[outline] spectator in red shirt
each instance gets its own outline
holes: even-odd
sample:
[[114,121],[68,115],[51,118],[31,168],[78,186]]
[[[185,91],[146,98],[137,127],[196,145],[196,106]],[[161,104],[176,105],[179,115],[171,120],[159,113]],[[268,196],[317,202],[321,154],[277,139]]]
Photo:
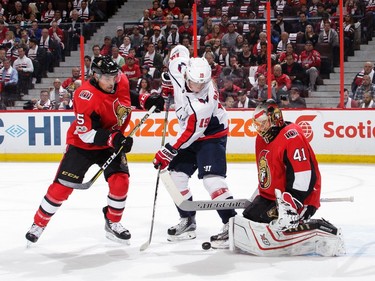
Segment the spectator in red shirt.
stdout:
[[135,63],[134,55],[133,54],[129,54],[126,58],[126,64],[122,66],[121,70],[126,75],[129,80],[133,80],[137,81],[140,78],[141,74],[140,67],[139,65]]
[[169,0],[168,3],[168,8],[167,6],[164,10],[164,14],[165,16],[169,14],[172,15],[175,20],[178,20],[180,18],[181,12],[180,8],[176,6],[175,0]]
[[77,67],[73,67],[72,70],[72,77],[70,77],[63,81],[62,86],[65,89],[73,96],[73,92],[74,92],[76,88],[75,81],[80,79],[80,69]]
[[149,9],[149,17],[152,19],[154,19],[156,14],[157,9],[160,7],[159,1],[157,0],[155,0],[151,3],[153,3],[152,8]]
[[190,22],[189,17],[188,15],[185,15],[182,20],[182,24],[179,28],[178,31],[181,37],[184,37],[184,35],[188,35],[190,37],[194,36],[193,35],[193,27]]
[[223,14],[221,18],[221,20],[219,24],[221,33],[223,33],[224,34],[228,32],[228,26],[230,23],[229,18],[227,14]]
[[207,61],[211,67],[211,77],[216,81],[214,82],[218,82],[218,80],[222,70],[222,67],[218,64],[215,61],[215,55],[211,52],[206,52],[205,55],[205,57]]
[[314,49],[313,45],[311,41],[307,41],[305,45],[305,50],[301,52],[300,56],[299,57],[299,62],[305,70],[309,78],[309,91],[316,90],[316,81],[319,75],[319,71],[321,63],[321,60],[320,53]]
[[277,98],[277,102],[280,102],[280,95],[284,94],[290,90],[291,86],[291,80],[288,75],[282,73],[282,69],[280,64],[276,64],[273,68],[273,73],[271,77],[271,83],[273,94],[274,96],[275,94]]
[[0,44],[2,43],[5,38],[5,36],[8,30],[9,30],[5,25],[5,24],[4,20],[0,20]]
[[296,63],[298,60],[298,55],[294,52],[294,48],[292,43],[288,43],[285,51],[280,53],[278,59],[279,63],[284,63],[286,62],[286,58],[288,55],[292,55],[293,58]]
[[223,80],[224,80],[224,84],[223,88],[220,89],[219,99],[222,104],[225,104],[226,98],[229,96],[233,96],[235,102],[237,102],[237,94],[241,89],[241,88],[233,83],[233,79],[230,77],[225,76]]
[[112,54],[111,55],[112,45],[112,40],[111,42],[112,38],[109,36],[105,36],[104,41],[104,43],[101,48],[100,53],[103,56],[111,56]]

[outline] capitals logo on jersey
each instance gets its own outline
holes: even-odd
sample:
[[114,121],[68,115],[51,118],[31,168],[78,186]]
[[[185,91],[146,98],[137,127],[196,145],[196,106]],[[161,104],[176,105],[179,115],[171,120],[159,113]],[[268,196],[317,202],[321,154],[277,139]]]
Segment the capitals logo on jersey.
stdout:
[[270,152],[266,150],[262,150],[264,151],[261,151],[259,160],[258,161],[258,177],[260,185],[261,188],[265,189],[269,188],[271,182],[270,173],[270,169],[268,163],[268,161],[266,155]]
[[123,125],[128,115],[131,111],[131,108],[127,107],[126,107],[120,103],[118,99],[116,99],[113,104],[113,109],[115,114],[117,118],[117,126],[120,127]]

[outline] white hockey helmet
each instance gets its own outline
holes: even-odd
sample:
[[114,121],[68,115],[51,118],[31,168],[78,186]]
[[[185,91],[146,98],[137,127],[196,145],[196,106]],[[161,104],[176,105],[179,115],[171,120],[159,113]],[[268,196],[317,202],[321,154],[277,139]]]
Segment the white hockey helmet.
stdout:
[[199,84],[203,84],[208,83],[211,79],[211,68],[206,59],[204,58],[190,58],[186,73],[187,79],[188,80],[195,83]]

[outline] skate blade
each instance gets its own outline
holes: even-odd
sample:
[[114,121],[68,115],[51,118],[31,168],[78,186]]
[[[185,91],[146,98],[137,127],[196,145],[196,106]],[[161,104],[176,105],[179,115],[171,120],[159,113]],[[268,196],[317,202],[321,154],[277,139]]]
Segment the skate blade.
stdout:
[[106,232],[106,238],[112,241],[117,243],[126,245],[130,245],[130,241],[129,240],[131,239],[121,239],[115,236],[114,234]]
[[26,249],[30,249],[32,246],[33,248],[33,246],[35,243],[28,240],[26,240]]
[[216,249],[229,249],[229,239],[227,240],[218,240],[209,242],[211,243],[211,248]]
[[196,238],[196,234],[195,231],[187,231],[189,232],[185,232],[179,235],[168,235],[167,240],[171,242],[181,241],[186,240],[191,240]]

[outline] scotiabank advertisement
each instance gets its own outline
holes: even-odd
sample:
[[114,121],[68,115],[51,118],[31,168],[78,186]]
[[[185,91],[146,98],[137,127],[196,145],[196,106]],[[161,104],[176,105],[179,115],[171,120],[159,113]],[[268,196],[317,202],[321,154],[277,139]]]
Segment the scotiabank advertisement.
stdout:
[[[340,155],[375,156],[375,110],[360,109],[356,110],[283,110],[284,119],[296,123],[301,126],[317,155]],[[41,111],[9,112],[5,111],[0,114],[0,160],[12,161],[12,155],[35,154],[35,162],[44,154],[52,154],[61,155],[65,148],[66,132],[74,118],[73,111]],[[239,156],[253,154],[256,134],[252,125],[252,110],[236,111],[228,111],[230,127],[227,150],[228,155],[235,155]],[[145,154],[153,154],[159,149],[161,142],[165,112],[152,114],[135,134],[134,139],[134,144],[131,154],[135,156]],[[170,111],[168,119],[166,141],[177,136],[179,127],[173,111]],[[133,111],[131,123],[125,134],[129,133],[144,115],[144,111]]]

